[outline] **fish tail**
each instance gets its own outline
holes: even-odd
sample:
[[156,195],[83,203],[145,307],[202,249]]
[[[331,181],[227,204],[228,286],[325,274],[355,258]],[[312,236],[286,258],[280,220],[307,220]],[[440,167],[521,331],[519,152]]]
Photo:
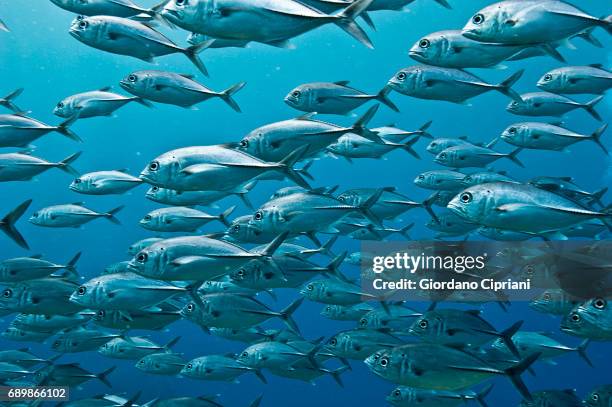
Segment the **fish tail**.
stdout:
[[176,345],[181,338],[181,336],[177,336],[168,342],[164,347],[166,349],[170,349]]
[[565,63],[567,62],[565,58],[563,56],[555,47],[550,44],[546,43],[537,46],[543,53],[550,56],[556,60],[560,62]]
[[109,211],[105,214],[108,220],[117,225],[121,225],[121,223],[115,216],[116,214],[122,210],[126,206],[122,205],[121,205]]
[[302,176],[311,180],[314,180],[314,178],[308,171],[312,166],[314,162],[314,160],[311,160],[305,164],[301,169],[297,169],[296,172],[297,172],[302,175]]
[[599,20],[602,27],[609,33],[607,34],[612,34],[612,15],[610,15],[600,20]]
[[[249,405],[249,407],[259,407],[261,403],[262,397],[263,399],[263,394],[261,394],[252,401]],[[266,383],[268,382],[263,382]]]
[[30,205],[32,201],[31,199],[25,201],[16,207],[0,220],[0,230],[13,240],[16,244],[25,249],[29,249],[29,246],[26,241],[18,230],[16,229],[15,224],[23,215],[27,209]]
[[219,215],[219,221],[225,225],[227,227],[231,226],[230,225],[229,221],[227,219],[232,213],[235,210],[236,206],[233,206],[227,209]]
[[72,163],[79,158],[82,153],[83,152],[77,152],[67,157],[63,160],[58,163],[57,165],[59,169],[72,175],[76,177],[78,177],[78,173],[70,164]]
[[268,383],[266,378],[263,374],[261,370],[257,369],[255,369],[252,371],[262,383],[266,384]]
[[225,90],[220,92],[218,96],[234,110],[240,113],[241,111],[240,107],[232,97],[236,93],[243,88],[246,84],[246,82],[240,82]]
[[439,224],[440,222],[439,218],[433,210],[432,206],[434,202],[435,202],[439,195],[439,192],[436,192],[422,202],[422,204],[424,208],[429,214],[435,222]]
[[601,141],[601,137],[606,130],[607,130],[608,124],[604,124],[591,135],[592,140],[607,154],[609,154],[608,150],[607,149]]
[[417,159],[421,159],[420,155],[413,149],[414,143],[415,145],[418,141],[418,137],[416,137],[411,140],[400,145],[401,148]]
[[3,31],[10,32],[10,31],[7,25],[1,20],[0,21],[0,30]]
[[294,320],[293,321],[292,315],[299,307],[303,303],[304,298],[303,297],[296,300],[284,309],[280,311],[279,316],[291,331],[295,333],[300,334],[299,328]]
[[609,188],[605,187],[595,192],[591,195],[591,203],[596,203],[600,205],[601,207],[605,207],[605,206],[601,200],[606,193],[607,193]]
[[112,384],[108,381],[108,377],[116,368],[116,366],[113,366],[108,369],[96,375],[97,378],[108,387],[112,389]]
[[452,7],[448,2],[447,0],[435,0],[437,3],[444,7],[448,9],[452,9]]
[[335,256],[331,249],[336,242],[338,238],[338,235],[334,235],[325,243],[319,247],[318,252],[322,253],[331,257]]
[[247,208],[252,209],[254,208],[252,204],[247,195],[255,186],[257,183],[257,181],[252,181],[247,184],[239,191],[235,193],[238,197],[244,204]]
[[476,400],[480,405],[482,407],[488,407],[488,405],[485,400],[485,398],[489,395],[492,390],[494,386],[490,384],[484,388],[479,392],[476,393]]
[[20,112],[24,111],[23,110],[13,103],[13,100],[18,97],[22,93],[24,89],[23,88],[19,88],[2,98],[0,98],[0,105],[1,105],[11,110],[16,113]]
[[595,37],[592,34],[594,27],[591,27],[583,32],[576,35],[578,37],[598,48],[603,48],[603,44]]
[[135,97],[132,99],[131,100],[144,106],[150,108],[154,108],[155,106],[149,101],[141,97]]
[[433,139],[433,137],[428,131],[433,122],[433,121],[430,120],[422,125],[417,131],[419,137],[424,137],[428,139]]
[[499,336],[508,349],[517,357],[520,358],[520,354],[515,344],[511,338],[516,334],[523,324],[523,320],[517,322],[505,330],[500,332]]
[[170,0],[162,0],[162,1],[144,12],[146,14],[150,16],[154,20],[158,21],[163,24],[172,29],[174,29],[177,27],[173,23],[166,19],[161,13],[164,7]]
[[121,407],[130,407],[134,406],[136,402],[140,397],[142,395],[142,391],[138,391],[138,392],[134,394],[131,398],[126,401],[125,403],[121,404]]
[[385,193],[385,188],[379,188],[376,192],[365,201],[358,206],[358,210],[369,220],[375,225],[379,227],[384,227],[381,221],[376,214],[371,211],[371,208],[377,203],[381,196],[384,191]]
[[519,166],[523,168],[525,168],[524,164],[519,160],[517,156],[523,149],[521,148],[517,148],[517,149],[513,151],[507,155],[505,156]]
[[603,96],[599,96],[583,105],[581,105],[582,108],[586,110],[589,114],[597,120],[602,122],[602,119],[598,112],[595,110],[595,106],[602,100],[603,100],[604,96],[602,95]]
[[522,102],[521,96],[515,91],[511,88],[522,76],[524,72],[524,68],[516,72],[505,80],[500,83],[496,86],[497,90],[507,96],[517,101]]
[[361,17],[368,26],[372,29],[376,31],[376,27],[372,19],[367,11],[363,11],[365,12],[362,12]]
[[368,124],[372,119],[378,110],[380,106],[378,104],[369,108],[363,115],[358,118],[351,128],[351,131],[359,135],[372,141],[380,143],[381,141],[380,137],[374,132],[366,128]]
[[377,100],[384,104],[388,107],[394,111],[399,113],[399,109],[398,108],[388,96],[389,94],[392,90],[390,87],[386,86],[376,95],[376,100]]
[[76,268],[76,264],[80,258],[82,253],[83,252],[78,252],[72,257],[66,265],[65,268],[67,270],[71,273],[76,276],[78,276],[78,273]]
[[324,369],[320,370],[330,375],[339,386],[343,388],[345,387],[341,377],[341,374],[350,369],[350,367],[346,365],[342,366],[341,366],[334,370],[333,370]]
[[339,268],[343,262],[347,255],[347,254],[346,250],[331,260],[329,264],[325,267],[325,272],[331,275],[338,276],[339,274]]
[[411,240],[411,238],[409,234],[410,230],[414,227],[415,224],[414,223],[410,223],[399,230],[396,232],[403,236],[408,240]]
[[518,363],[504,370],[504,372],[509,378],[513,384],[525,399],[529,401],[533,401],[533,398],[529,390],[521,378],[521,374],[528,370],[535,361],[538,360],[542,353],[535,353],[518,362]]
[[363,29],[354,20],[366,10],[374,0],[358,0],[353,2],[347,7],[334,17],[334,23],[343,30],[370,49],[373,49],[373,45],[370,39]]
[[594,367],[594,366],[587,353],[586,352],[587,348],[591,341],[591,340],[587,338],[576,348],[576,350],[578,354],[590,367]]
[[199,44],[191,46],[187,48],[183,49],[183,52],[189,59],[198,69],[201,72],[208,77],[209,75],[207,70],[204,64],[198,55],[201,52],[206,49],[211,45],[213,41],[209,40],[210,41],[205,41]]
[[293,168],[293,167],[303,156],[306,151],[309,147],[307,144],[303,146],[298,148],[289,154],[282,160],[278,163],[278,167],[280,171],[284,172],[286,176],[298,185],[306,189],[310,190],[312,188],[309,184],[298,171]]
[[69,128],[78,120],[79,116],[78,115],[74,115],[58,125],[56,128],[56,131],[72,140],[79,142],[82,142],[82,139],[76,134]]

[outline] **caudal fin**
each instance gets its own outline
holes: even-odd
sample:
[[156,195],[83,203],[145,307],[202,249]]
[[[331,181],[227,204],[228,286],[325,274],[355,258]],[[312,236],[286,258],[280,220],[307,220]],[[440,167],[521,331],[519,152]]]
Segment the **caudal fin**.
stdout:
[[310,190],[312,188],[309,184],[302,176],[299,172],[292,167],[303,157],[303,156],[306,151],[309,147],[307,144],[303,146],[298,148],[289,154],[282,160],[278,164],[279,169],[284,172],[286,176],[298,185],[306,189]]
[[607,130],[608,124],[604,124],[591,135],[591,139],[607,154],[609,154],[608,150],[607,149],[601,141],[601,137],[606,130]]
[[522,360],[513,366],[504,370],[504,372],[509,378],[517,389],[526,400],[530,401],[534,400],[530,392],[521,377],[521,374],[528,370],[531,366],[541,355],[541,353],[535,353]]
[[79,158],[82,153],[83,152],[78,152],[69,156],[63,160],[58,163],[57,162],[57,167],[61,170],[70,174],[76,177],[80,176],[79,175],[77,171],[70,165],[72,163]]
[[590,198],[591,198],[591,203],[596,203],[602,207],[603,207],[607,206],[602,202],[602,199],[608,191],[609,187],[605,187],[593,193]]
[[415,133],[416,134],[420,137],[424,137],[429,139],[433,139],[433,136],[427,131],[432,124],[434,122],[430,120],[422,125]]
[[115,216],[116,214],[122,210],[122,209],[126,206],[122,205],[120,206],[115,208],[109,211],[105,214],[106,218],[111,222],[117,225],[121,225],[121,223]]
[[293,321],[292,315],[299,307],[303,303],[304,297],[298,299],[293,302],[279,313],[279,316],[288,327],[289,329],[298,334],[300,334],[299,328],[294,320]]
[[234,110],[237,112],[242,112],[239,106],[236,102],[231,96],[236,93],[243,88],[246,84],[246,82],[241,82],[236,84],[224,91],[220,92],[218,96]]
[[585,339],[577,348],[576,346],[576,350],[578,354],[590,367],[594,367],[594,366],[587,353],[586,352],[587,348],[590,343],[590,339]]
[[333,16],[335,24],[368,48],[373,49],[373,45],[367,34],[365,32],[355,21],[357,17],[367,10],[368,7],[372,4],[373,0],[356,0],[337,15]]
[[82,140],[77,134],[68,128],[78,120],[78,115],[74,115],[57,126],[55,130],[61,134],[73,140],[78,142],[82,142]]
[[6,24],[1,20],[0,21],[0,30],[3,31],[8,32],[10,31]]
[[522,148],[518,148],[509,154],[505,156],[519,166],[523,168],[525,168],[524,164],[519,160],[517,156],[522,150]]
[[602,121],[602,119],[598,112],[595,110],[595,106],[605,97],[602,95],[597,97],[589,102],[580,106],[584,109],[593,117],[598,121]]
[[24,89],[23,88],[19,88],[2,98],[0,98],[0,105],[5,107],[11,110],[16,113],[20,112],[24,111],[23,110],[13,103],[13,100],[18,97],[22,93]]
[[31,199],[25,201],[16,207],[0,220],[0,230],[13,240],[16,244],[25,249],[29,249],[29,246],[26,241],[18,230],[16,229],[15,224],[21,217],[25,212],[30,205],[32,201]]
[[447,0],[435,0],[437,3],[444,7],[448,9],[452,9],[452,7],[448,2]]
[[199,58],[198,54],[210,46],[213,42],[213,40],[205,41],[199,44],[194,45],[187,48],[183,49],[183,52],[189,59],[198,69],[201,72],[206,76],[209,76],[208,72],[204,64],[200,58]]
[[379,109],[379,105],[378,104],[371,107],[360,117],[356,121],[351,128],[352,132],[375,142],[381,142],[381,140],[377,133],[370,130],[366,127],[371,120]]
[[524,72],[524,69],[521,69],[499,84],[496,87],[498,91],[511,98],[514,100],[521,102],[523,101],[520,95],[515,91],[511,88],[522,76]]
[[74,255],[72,259],[71,258],[67,264],[66,263],[65,269],[75,276],[78,276],[78,271],[77,273],[76,265],[81,256],[82,252],[79,252]]
[[227,228],[228,226],[229,228],[230,224],[227,218],[231,215],[234,210],[235,210],[236,206],[232,206],[223,212],[219,215],[219,221],[223,223]]
[[519,359],[521,355],[513,341],[512,338],[518,331],[522,325],[524,321],[519,321],[514,324],[505,330],[499,333],[500,338],[508,349]]
[[388,97],[389,93],[393,90],[390,87],[386,86],[376,95],[376,99],[387,106],[394,111],[399,113],[399,109],[398,108]]
[[108,381],[108,377],[116,368],[116,366],[112,366],[112,367],[102,372],[95,376],[99,379],[99,380],[107,386],[107,387],[112,388],[112,384]]
[[418,137],[417,137],[402,144],[401,147],[403,150],[407,152],[414,157],[418,159],[421,159],[420,155],[413,148],[413,147],[418,141]]
[[489,395],[493,388],[493,387],[492,383],[484,388],[480,391],[476,393],[475,398],[475,399],[481,406],[482,407],[488,407],[488,405],[485,400],[485,398]]
[[131,100],[144,106],[148,108],[155,108],[155,107],[152,103],[145,99],[141,97],[135,97],[131,99]]
[[385,193],[385,188],[380,188],[371,196],[358,207],[359,211],[371,222],[375,225],[379,227],[384,227],[381,221],[376,214],[371,211],[371,208],[377,203],[381,196],[384,191]]

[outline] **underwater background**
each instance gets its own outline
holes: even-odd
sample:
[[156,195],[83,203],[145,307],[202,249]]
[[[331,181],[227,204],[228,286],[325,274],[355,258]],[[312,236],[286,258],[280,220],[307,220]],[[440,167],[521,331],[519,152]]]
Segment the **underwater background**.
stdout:
[[[132,102],[117,112],[116,117],[79,120],[71,129],[85,141],[80,145],[54,132],[36,141],[36,155],[56,162],[79,150],[84,153],[74,166],[80,173],[124,168],[136,176],[151,159],[169,150],[185,146],[215,144],[237,141],[257,126],[298,116],[282,99],[294,87],[305,82],[351,80],[351,85],[367,92],[378,92],[398,69],[417,63],[408,57],[408,50],[421,36],[437,30],[461,28],[474,12],[491,2],[484,0],[449,0],[454,9],[448,10],[429,0],[417,0],[403,12],[379,11],[371,13],[378,30],[367,29],[376,49],[368,50],[331,24],[291,40],[296,49],[280,49],[257,44],[242,48],[204,50],[201,56],[211,75],[205,79],[182,54],[158,57],[155,65],[88,47],[67,35],[73,15],[44,0],[0,0],[0,17],[12,30],[0,33],[0,95],[21,87],[26,88],[17,103],[39,120],[53,124],[61,121],[51,113],[56,103],[69,95],[112,85],[120,94],[119,81],[131,72],[145,68],[195,74],[198,81],[218,91],[243,80],[248,84],[235,97],[243,112],[237,114],[217,98],[198,105],[197,111],[158,103],[153,110]],[[84,252],[77,269],[86,280],[99,274],[107,264],[129,259],[126,247],[142,238],[159,235],[137,225],[142,216],[160,205],[145,199],[146,184],[120,196],[84,196],[68,190],[72,177],[54,169],[40,175],[30,182],[0,183],[0,214],[4,214],[26,199],[34,199],[28,212],[50,205],[82,201],[93,210],[106,211],[122,204],[127,207],[118,215],[121,226],[98,220],[77,229],[39,228],[22,220],[18,226],[32,249],[28,252],[0,237],[0,259],[40,253],[54,262],[66,262],[78,251]],[[317,379],[315,385],[266,374],[268,385],[262,383],[253,375],[242,375],[239,383],[204,382],[186,378],[148,375],[135,369],[133,361],[109,360],[94,352],[63,355],[62,363],[76,361],[93,373],[117,364],[118,368],[110,376],[112,390],[95,380],[71,391],[71,400],[104,393],[131,395],[142,388],[141,402],[156,397],[217,394],[222,405],[244,407],[259,394],[264,394],[262,406],[325,406],[386,405],[384,397],[396,386],[372,374],[363,363],[352,361],[353,370],[343,374],[344,389],[327,376]],[[504,111],[509,99],[495,91],[471,99],[469,105],[420,100],[390,93],[401,114],[382,106],[369,126],[373,127],[391,124],[406,130],[416,130],[427,121],[434,120],[429,132],[435,137],[467,136],[472,141],[488,142],[509,125],[523,119]],[[351,164],[342,159],[325,158],[315,161],[311,170],[314,187],[340,185],[340,191],[356,187],[393,186],[416,201],[424,200],[431,192],[417,188],[412,181],[420,172],[441,168],[425,150],[428,140],[421,139],[416,146],[420,161],[402,151],[393,151],[382,160],[360,159]],[[521,181],[538,175],[571,176],[588,191],[611,185],[610,160],[592,143],[578,143],[565,152],[526,150],[519,155],[526,168],[520,168],[506,159],[492,165]],[[536,363],[536,376],[523,375],[530,391],[561,388],[576,389],[581,397],[597,385],[612,382],[610,343],[592,343],[587,350],[596,367],[590,368],[575,354],[560,357],[557,366]],[[186,359],[213,353],[240,352],[247,345],[208,335],[192,322],[178,321],[163,331],[150,334],[161,345],[179,334],[182,338],[173,351],[183,353]],[[577,345],[581,340],[559,332],[559,319],[530,310],[526,303],[516,302],[505,313],[495,304],[483,305],[484,317],[500,330],[523,318],[523,329],[555,333],[555,338],[568,345]],[[470,70],[493,84],[523,67],[527,71],[514,87],[519,93],[535,91],[538,77],[561,64],[548,56],[506,63],[507,69]],[[326,338],[354,324],[328,320],[319,314],[324,305],[306,301],[294,315],[305,339]],[[605,46],[599,49],[579,39],[573,41],[577,49],[561,49],[569,64],[611,63],[611,38],[599,29],[594,34]],[[423,225],[430,219],[426,212],[415,208],[386,226],[400,227],[414,221],[411,239],[432,239],[435,233]],[[515,406],[521,398],[507,379],[499,377],[488,400],[490,406]],[[564,116],[565,127],[588,134],[600,125],[580,109]],[[272,193],[288,182],[261,181],[248,196],[256,208],[266,201]],[[215,215],[231,205],[239,205],[232,217],[253,212],[232,196],[205,210]],[[607,15],[611,3],[598,0],[581,1],[579,6],[594,16]],[[260,298],[274,309],[280,309],[297,296],[295,290],[278,290],[278,302]],[[366,109],[365,105],[350,117],[320,115],[320,119],[349,126]],[[359,242],[341,237],[334,247],[335,252],[359,250]],[[612,100],[608,97],[597,108],[605,122],[612,118]],[[27,344],[36,355],[48,357],[54,355],[47,344]],[[160,29],[179,44],[185,45],[186,31]],[[20,348],[27,345],[0,339],[0,349]],[[355,278],[359,268],[345,264],[342,271]],[[217,221],[204,227],[203,232],[223,230]],[[514,148],[501,142],[495,148],[508,152]],[[2,318],[0,331],[10,322],[11,316]],[[611,133],[603,136],[604,144],[610,146]],[[149,7],[157,2],[141,0],[139,4]],[[592,97],[580,95],[575,99],[586,102]],[[412,307],[425,310],[425,302]]]

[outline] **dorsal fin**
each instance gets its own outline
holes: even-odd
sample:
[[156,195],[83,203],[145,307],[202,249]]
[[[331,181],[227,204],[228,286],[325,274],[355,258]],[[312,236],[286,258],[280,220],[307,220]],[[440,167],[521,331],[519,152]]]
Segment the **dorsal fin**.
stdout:
[[98,91],[105,92],[110,91],[112,88],[112,86],[106,86],[104,87],[103,87],[99,89],[98,90]]
[[306,113],[295,118],[295,120],[310,120],[318,113],[314,112],[308,112],[310,113]]
[[35,254],[28,257],[30,257],[31,258],[36,259],[40,259],[44,256],[41,254]]
[[600,63],[592,63],[594,64],[590,64],[587,66],[599,69],[601,69],[605,70],[604,65]]
[[180,74],[179,75],[185,78],[193,80],[195,77],[196,76],[192,74],[182,73]]
[[333,82],[333,83],[340,86],[346,86],[351,82],[348,80],[341,80],[343,81],[339,81]]

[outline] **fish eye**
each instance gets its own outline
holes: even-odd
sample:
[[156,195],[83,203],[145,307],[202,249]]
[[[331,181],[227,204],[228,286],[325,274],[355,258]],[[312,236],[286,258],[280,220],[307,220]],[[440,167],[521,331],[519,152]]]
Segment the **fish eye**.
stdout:
[[513,101],[512,103],[511,101],[511,106],[515,107],[518,106],[518,102],[517,101]]
[[360,325],[360,326],[364,327],[367,326],[368,322],[366,318],[363,318],[359,321]]
[[152,192],[157,192],[159,191],[159,187],[155,186],[154,186],[151,188]]
[[248,356],[248,352],[244,351],[244,353],[243,351],[240,357],[243,358],[247,358]]
[[11,297],[13,293],[11,289],[5,289],[3,292],[3,297],[5,298],[9,298]]
[[299,98],[301,96],[301,92],[296,90],[297,91],[293,91],[292,94],[292,96],[295,98]]
[[548,73],[544,75],[544,79],[545,81],[549,81],[552,80],[553,77],[552,74]]
[[419,175],[418,178],[420,180],[425,180],[425,176],[423,175]]
[[314,285],[312,284],[308,284],[306,287],[308,291],[313,291],[314,289]]
[[34,212],[32,216],[32,217],[36,218],[40,215],[39,214],[38,212]]
[[100,317],[104,317],[105,315],[105,311],[103,310],[99,310],[98,312],[98,316]]
[[473,195],[469,192],[465,192],[461,194],[460,198],[461,202],[466,203],[466,204],[471,202],[473,199]]
[[546,292],[543,296],[543,299],[546,301],[550,301],[552,299],[551,294],[547,293]]
[[605,299],[602,298],[598,298],[593,301],[593,306],[597,309],[602,310],[606,307],[607,303]]
[[394,391],[393,394],[394,396],[399,397],[401,396],[401,391],[398,389]]
[[594,401],[599,401],[599,395],[598,393],[594,393],[591,395],[591,399]]
[[387,357],[382,357],[379,362],[382,367],[386,367],[389,363],[389,361]]
[[132,82],[133,83],[137,81],[137,76],[134,74],[130,74],[127,78],[129,82]]
[[140,263],[145,263],[148,259],[148,255],[145,253],[140,253],[137,257],[136,261],[137,260]]
[[419,320],[419,327],[422,329],[426,329],[428,326],[428,321],[424,319],[423,318],[420,322]]
[[186,0],[176,0],[176,5],[179,6],[184,6],[186,4]]
[[145,221],[150,221],[152,219],[151,215],[145,215],[144,218]]
[[399,72],[397,75],[397,79],[401,81],[405,80],[407,76],[405,72]]
[[447,154],[446,153],[442,153],[438,156],[442,159],[446,159]]
[[257,211],[254,215],[254,219],[260,221],[258,220],[262,220],[263,216],[263,213],[261,211]]
[[144,365],[145,363],[145,361],[144,360],[140,360],[138,363],[141,365]]
[[346,198],[343,196],[339,196],[337,199],[342,202],[345,202]]
[[510,127],[508,130],[508,132],[512,134],[516,133],[517,129],[514,127]]
[[470,182],[472,181],[472,177],[470,176],[466,176],[464,180],[466,182]]
[[248,140],[244,139],[242,140],[241,140],[239,144],[240,146],[240,147],[244,148],[248,148],[249,144]]
[[83,295],[87,292],[85,291],[87,291],[85,286],[80,286],[77,291],[78,295],[82,296]]
[[82,183],[82,180],[79,178],[75,179],[74,182],[75,184],[79,184]]
[[57,105],[58,108],[62,108],[64,107],[64,103],[63,102],[59,102]]
[[244,269],[240,269],[239,271],[238,269],[237,275],[241,277],[242,277],[246,274],[245,273]]
[[580,315],[576,313],[572,313],[570,317],[573,322],[579,322],[581,319]]
[[149,170],[152,171],[157,171],[159,168],[159,163],[156,161],[154,161],[149,164]]
[[375,353],[373,357],[375,359],[373,360],[378,360],[381,356],[381,354],[377,352],[378,353]]
[[53,348],[59,348],[61,344],[62,343],[58,340],[56,340],[52,345]]
[[526,273],[530,275],[532,275],[534,271],[534,269],[532,265],[527,265],[525,269]]
[[474,16],[473,15],[472,22],[477,25],[478,25],[482,24],[485,20],[485,16],[484,15],[479,13]]
[[234,225],[233,228],[234,231],[239,231],[240,229],[240,225]]
[[89,24],[86,20],[82,19],[80,19],[78,24],[79,28],[84,29],[86,29],[87,28]]
[[189,303],[186,307],[186,310],[189,312],[193,312],[194,308],[194,304],[193,303]]
[[429,47],[430,45],[430,41],[427,39],[422,39],[421,41],[420,39],[419,46],[420,48],[424,48],[424,49]]
[[190,363],[186,365],[186,368],[189,370],[193,368],[193,365]]

